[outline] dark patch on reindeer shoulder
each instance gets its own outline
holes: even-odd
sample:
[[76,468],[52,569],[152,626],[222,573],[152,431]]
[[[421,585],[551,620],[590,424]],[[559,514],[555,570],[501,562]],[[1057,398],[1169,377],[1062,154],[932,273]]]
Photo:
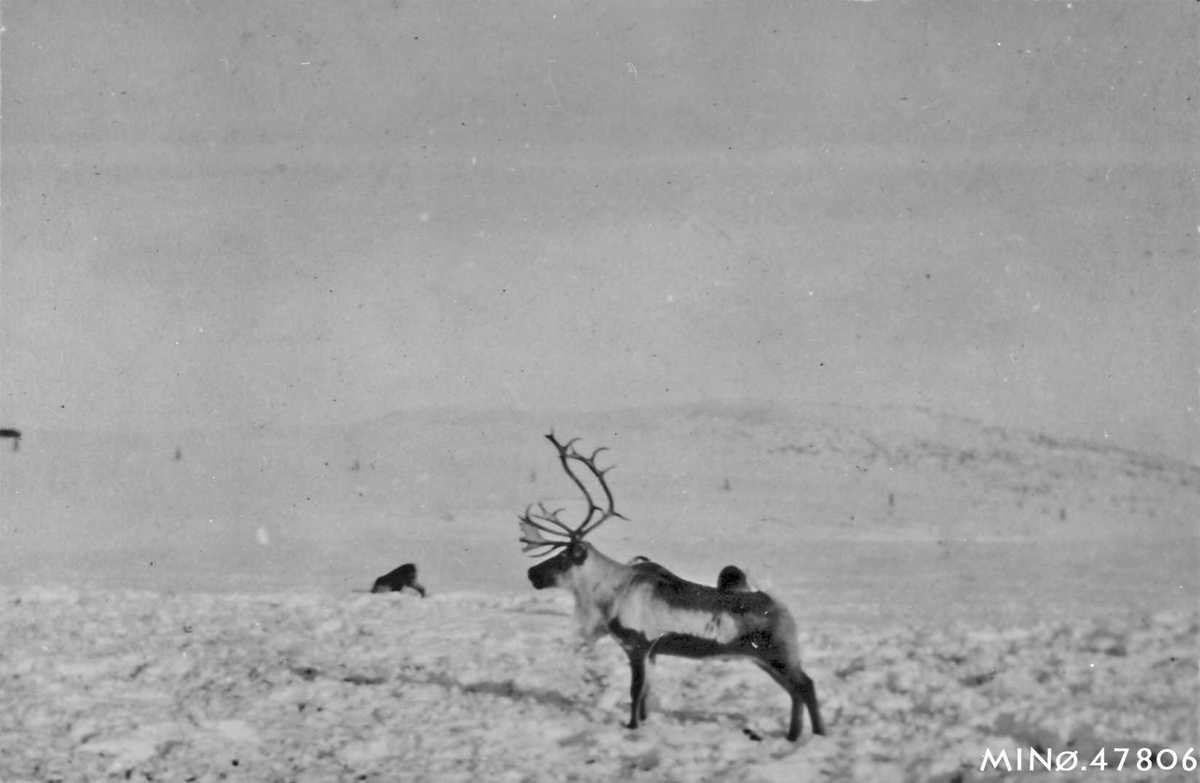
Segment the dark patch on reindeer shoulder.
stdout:
[[722,611],[740,615],[759,615],[766,616],[775,610],[777,604],[767,593],[759,592],[719,590],[717,588],[690,582],[667,572],[656,574],[656,592],[665,602],[676,608],[709,611]]
[[623,626],[618,619],[614,618],[608,624],[608,630],[623,648],[628,649],[635,649],[644,648],[649,645],[649,641],[644,633]]
[[660,564],[643,557],[639,556],[633,559],[638,562],[630,562],[631,567],[651,577],[656,576],[675,581],[682,582],[686,581],[669,570]]

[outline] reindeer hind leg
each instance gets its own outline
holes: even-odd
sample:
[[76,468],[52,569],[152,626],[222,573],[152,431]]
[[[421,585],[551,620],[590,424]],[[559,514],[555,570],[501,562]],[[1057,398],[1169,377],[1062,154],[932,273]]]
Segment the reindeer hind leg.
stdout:
[[789,741],[796,741],[802,732],[802,708],[807,708],[815,735],[824,735],[825,731],[813,682],[797,663],[791,663],[781,658],[770,658],[756,661],[761,668],[786,690],[791,698],[791,707],[789,727],[787,737]]
[[813,735],[824,735],[825,731],[820,712],[819,705],[813,681],[798,665],[792,665],[783,675],[780,681],[792,698],[791,721],[787,738],[793,742],[800,736],[802,724],[801,711],[802,706],[807,709],[812,726]]
[[[825,730],[821,716],[815,686],[811,678],[797,666],[792,679],[796,682],[797,693],[807,708],[812,726],[813,735],[825,735]],[[798,702],[794,707],[798,711],[799,707]]]

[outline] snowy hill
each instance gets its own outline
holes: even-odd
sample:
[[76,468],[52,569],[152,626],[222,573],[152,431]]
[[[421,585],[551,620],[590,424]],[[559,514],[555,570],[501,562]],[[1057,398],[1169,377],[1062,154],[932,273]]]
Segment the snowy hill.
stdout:
[[1200,469],[1164,458],[999,428],[913,409],[745,404],[534,416],[522,413],[431,410],[398,413],[369,423],[281,432],[266,428],[143,436],[121,433],[27,432],[21,452],[3,454],[5,525],[4,580],[13,584],[57,582],[178,589],[360,586],[406,559],[420,562],[428,582],[446,589],[521,588],[523,564],[515,539],[515,514],[539,499],[577,502],[542,435],[552,427],[591,448],[608,445],[618,506],[633,521],[609,524],[596,538],[620,554],[646,554],[706,573],[718,564],[706,552],[742,558],[750,568],[788,571],[769,555],[789,548],[893,542],[899,547],[1026,541],[1042,551],[1057,541],[1156,548],[1159,541],[1194,539],[1200,512]]
[[[352,426],[173,433],[165,436],[27,431],[20,452],[3,453],[4,546],[0,552],[0,622],[8,631],[0,657],[1,745],[0,779],[7,781],[124,779],[591,780],[995,780],[999,773],[977,771],[984,750],[1068,749],[1093,759],[1101,747],[1185,750],[1196,735],[1199,470],[1156,456],[994,427],[920,410],[833,406],[721,405],[539,416],[438,410],[407,412]],[[822,697],[830,734],[791,745],[782,739],[787,697],[745,662],[661,660],[654,675],[651,723],[635,734],[621,727],[629,696],[625,658],[611,641],[580,648],[567,595],[532,591],[516,539],[516,514],[535,500],[578,502],[543,436],[550,426],[592,448],[603,445],[618,506],[631,520],[610,520],[593,540],[614,557],[648,554],[686,577],[711,583],[722,565],[736,562],[791,609],[799,624],[802,655]],[[375,577],[410,559],[433,597],[361,595]]]

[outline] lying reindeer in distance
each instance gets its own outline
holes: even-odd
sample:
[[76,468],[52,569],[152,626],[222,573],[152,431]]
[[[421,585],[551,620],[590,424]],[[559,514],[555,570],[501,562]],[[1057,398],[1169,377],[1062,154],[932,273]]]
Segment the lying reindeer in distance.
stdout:
[[717,589],[721,591],[750,592],[754,592],[744,571],[737,567],[732,565],[728,565],[722,569],[718,577],[717,585]]
[[13,443],[12,447],[12,451],[18,451],[22,434],[20,430],[13,428],[0,428],[0,438],[7,439],[11,439]]
[[[825,734],[814,685],[800,665],[795,623],[785,607],[763,592],[709,587],[684,580],[658,564],[641,557],[623,565],[600,552],[584,538],[613,516],[625,519],[618,511],[604,475],[613,468],[599,469],[595,463],[599,448],[590,457],[580,454],[573,446],[577,438],[561,444],[552,432],[545,437],[555,446],[564,471],[585,497],[588,508],[584,521],[572,528],[558,517],[563,509],[551,511],[542,503],[528,507],[520,519],[522,550],[539,556],[562,549],[556,555],[530,568],[527,575],[535,589],[560,587],[574,594],[576,618],[585,637],[594,640],[608,634],[625,650],[631,667],[631,714],[628,728],[635,729],[646,719],[646,662],[657,654],[694,658],[745,657],[760,667],[788,692],[792,700],[788,740],[796,740],[801,732],[801,706],[808,710],[814,734]],[[603,493],[605,506],[599,506],[572,464],[584,466]]]
[[377,579],[372,588],[371,593],[399,592],[406,587],[413,589],[423,598],[427,595],[424,587],[417,582],[417,570],[414,563],[406,563]]

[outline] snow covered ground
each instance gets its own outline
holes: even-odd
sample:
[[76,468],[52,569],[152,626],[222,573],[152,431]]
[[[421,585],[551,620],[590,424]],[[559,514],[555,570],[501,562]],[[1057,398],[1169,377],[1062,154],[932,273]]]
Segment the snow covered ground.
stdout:
[[[651,720],[637,732],[626,731],[629,668],[613,642],[580,645],[566,594],[529,588],[514,517],[531,500],[570,496],[537,423],[514,416],[431,413],[376,422],[358,429],[286,433],[184,433],[155,440],[75,433],[27,433],[20,453],[4,455],[5,542],[0,607],[0,780],[388,780],[935,781],[1013,779],[1194,779],[1195,773],[1137,771],[1135,751],[1200,748],[1196,535],[1200,472],[1193,466],[1087,443],[1070,443],[918,411],[740,407],[564,416],[559,430],[614,447],[612,483],[628,522],[610,521],[594,540],[616,558],[646,553],[689,578],[712,582],[720,565],[734,561],[793,609],[806,670],[816,679],[829,736],[784,741],[788,701],[782,690],[747,662],[660,659],[652,675]],[[431,598],[361,593],[375,577],[406,560],[416,560]],[[1107,771],[1029,773],[1029,749],[1078,752],[1081,765],[1106,748]],[[979,770],[987,751],[1006,751],[1014,771]],[[1120,746],[1133,749],[1122,773],[1114,771]]]
[[[976,780],[983,752],[1036,747],[1078,751],[1086,764],[1102,746],[1183,750],[1195,744],[1197,616],[1194,612],[1162,612],[1128,627],[1087,620],[995,629],[956,627],[811,628],[805,631],[807,667],[817,679],[830,734],[787,743],[785,693],[748,663],[660,660],[653,677],[652,718],[641,731],[626,731],[628,672],[623,654],[609,641],[584,650],[574,637],[569,603],[563,596],[454,593],[423,600],[408,596],[229,595],[23,589],[3,593],[4,648],[0,733],[5,781],[122,779],[151,780],[546,780]],[[1143,779],[1140,775],[1107,772],[1104,779]]]

